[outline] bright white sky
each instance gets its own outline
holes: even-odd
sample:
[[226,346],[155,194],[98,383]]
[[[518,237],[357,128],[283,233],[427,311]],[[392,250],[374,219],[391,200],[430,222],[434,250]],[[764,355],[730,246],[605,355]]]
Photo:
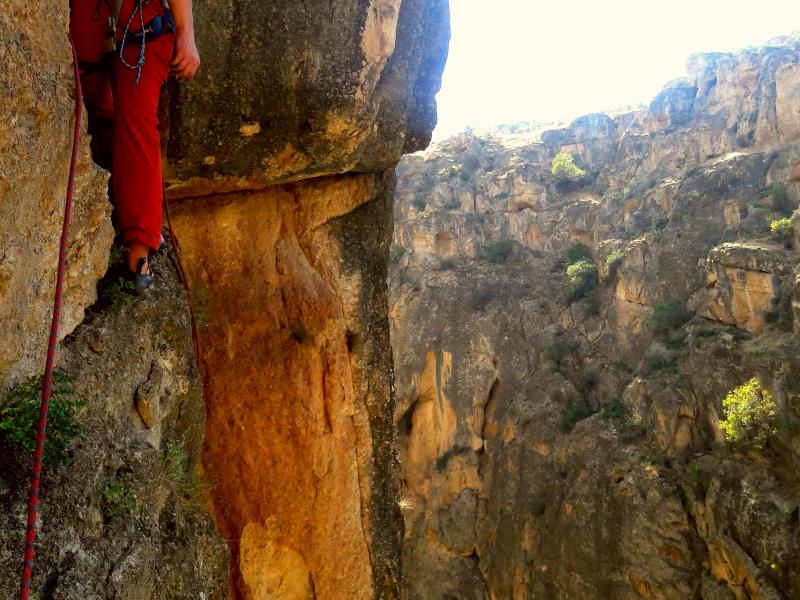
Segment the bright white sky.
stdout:
[[684,64],[690,54],[699,51],[733,51],[800,28],[800,0],[672,0],[664,3],[653,0],[450,0],[452,36],[449,56],[438,101],[439,123],[433,137],[439,140],[468,126],[483,127],[523,120],[550,122],[642,102],[648,102],[666,82],[685,75]]

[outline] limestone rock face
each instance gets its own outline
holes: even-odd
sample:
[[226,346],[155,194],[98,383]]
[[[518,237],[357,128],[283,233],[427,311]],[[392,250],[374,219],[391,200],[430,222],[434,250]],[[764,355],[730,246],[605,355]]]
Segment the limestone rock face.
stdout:
[[224,196],[186,200],[175,209],[175,218],[201,319],[202,370],[205,378],[208,415],[204,460],[213,481],[216,520],[233,553],[235,590],[240,598],[304,597],[302,590],[313,589],[320,598],[365,598],[396,595],[399,575],[399,522],[396,441],[391,423],[390,362],[385,291],[386,264],[374,257],[388,253],[392,176],[348,175]]
[[435,118],[435,103],[449,38],[447,1],[439,0],[340,1],[312,7],[302,3],[250,3],[237,1],[195,3],[198,43],[209,48],[199,79],[171,90],[168,196],[175,204],[175,222],[200,319],[201,365],[209,407],[203,461],[216,485],[212,493],[214,516],[232,551],[232,585],[235,598],[397,598],[400,593],[400,534],[398,450],[392,419],[394,403],[387,313],[386,278],[395,164],[403,152],[421,149],[428,143]]
[[[208,486],[199,466],[205,419],[202,384],[195,362],[187,298],[170,258],[164,253],[153,260],[157,281],[147,297],[115,309],[96,310],[62,343],[59,367],[74,382],[75,394],[84,403],[77,419],[77,433],[66,465],[45,464],[40,504],[39,532],[32,589],[34,596],[78,600],[101,597],[159,600],[166,598],[226,598],[228,593],[228,551],[201,499]],[[0,596],[9,598],[17,596],[23,546],[30,464],[29,455],[4,437],[0,441]],[[53,408],[49,426],[51,433],[60,427]],[[149,399],[148,419],[142,413],[142,400]]]
[[[459,134],[399,164],[389,297],[404,500],[404,595],[410,599],[471,598],[634,599],[794,598],[800,594],[797,572],[800,442],[792,428],[800,419],[796,330],[799,300],[797,252],[770,238],[769,221],[790,214],[800,201],[798,138],[789,125],[798,102],[789,77],[800,55],[794,38],[735,54],[708,54],[691,57],[688,78],[668,84],[646,110],[614,118],[588,114],[566,128],[532,136],[524,133]],[[778,421],[764,448],[731,445],[720,427],[726,393],[755,375],[777,400]],[[591,285],[579,293],[566,274],[574,244],[585,244]],[[579,181],[558,181],[549,170],[558,151],[569,152],[587,175]]]
[[435,121],[434,96],[439,87],[449,38],[447,1],[441,0],[342,0],[313,7],[300,3],[201,0],[195,3],[197,42],[203,50],[203,68],[192,83],[174,89],[169,152],[170,156],[171,196],[192,195],[216,189],[257,188],[275,182],[350,171],[379,171],[394,167],[402,153],[427,146]]
[[[171,84],[163,120],[170,202],[175,203],[175,227],[183,243],[202,351],[199,361],[207,403],[206,421],[193,368],[185,298],[154,294],[117,314],[102,303],[62,349],[62,363],[79,381],[79,392],[88,395],[84,446],[74,448],[76,471],[53,474],[55,493],[43,516],[47,526],[36,582],[45,597],[196,598],[398,598],[400,593],[399,473],[386,296],[386,278],[395,164],[403,153],[425,148],[435,122],[435,104],[449,39],[447,0],[338,0],[326,3],[248,2],[194,2],[195,22],[203,66],[195,82]],[[69,148],[72,101],[66,7],[42,8],[14,0],[0,14],[1,81],[12,101],[0,110],[0,391],[41,368]],[[80,321],[107,263],[112,234],[105,197],[106,178],[83,153],[72,245],[64,335]],[[227,557],[201,504],[184,505],[159,484],[174,442],[186,450],[189,471],[195,468],[205,425],[202,454],[207,483],[196,495],[205,497],[231,553],[230,593],[227,584]],[[0,469],[0,502],[5,502],[0,583],[10,596],[16,577],[15,551],[25,485],[7,479],[6,468]],[[131,510],[127,522],[106,523],[98,509],[109,494]],[[157,274],[176,283],[164,264]],[[94,466],[87,463],[87,449],[96,453]]]
[[[0,59],[4,66],[0,74],[0,90],[6,99],[0,108],[0,393],[7,390],[12,380],[29,375],[43,368],[46,351],[73,131],[74,86],[67,30],[68,9],[66,5],[41,5],[13,0],[4,3],[0,16]],[[62,337],[70,333],[83,319],[83,310],[96,299],[95,285],[106,269],[113,232],[109,218],[110,206],[106,198],[106,174],[91,163],[86,142],[80,155],[70,242],[64,302],[60,332]]]

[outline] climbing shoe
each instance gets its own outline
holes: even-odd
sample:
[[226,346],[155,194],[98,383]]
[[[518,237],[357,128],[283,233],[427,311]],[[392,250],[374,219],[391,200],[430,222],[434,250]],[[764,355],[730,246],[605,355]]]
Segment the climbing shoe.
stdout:
[[134,275],[134,284],[136,295],[142,295],[147,290],[154,281],[154,277],[149,271],[148,261],[147,258],[142,258],[138,261],[136,273]]

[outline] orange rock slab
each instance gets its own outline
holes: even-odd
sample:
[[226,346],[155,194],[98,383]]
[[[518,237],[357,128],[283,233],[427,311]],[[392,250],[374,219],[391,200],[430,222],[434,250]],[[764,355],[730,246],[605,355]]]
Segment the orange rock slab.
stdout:
[[201,346],[201,370],[204,378],[207,412],[204,463],[211,480],[215,519],[232,550],[232,594],[245,600],[312,597],[331,599],[364,599],[373,597],[373,569],[371,562],[370,503],[374,501],[374,441],[368,405],[373,400],[363,385],[368,378],[358,345],[358,309],[364,293],[359,271],[348,267],[336,221],[376,197],[377,175],[325,177],[297,184],[183,200],[173,208],[173,221],[190,281]]

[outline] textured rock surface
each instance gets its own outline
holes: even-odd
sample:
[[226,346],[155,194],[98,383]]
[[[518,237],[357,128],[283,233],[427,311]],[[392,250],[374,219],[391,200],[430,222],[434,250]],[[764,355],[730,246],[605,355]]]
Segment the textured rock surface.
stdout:
[[[74,87],[68,40],[66,35],[68,12],[66,4],[40,4],[11,0],[0,9],[0,91],[5,99],[0,108],[0,316],[0,394],[7,389],[12,380],[42,369],[46,350],[59,241],[72,138],[74,103]],[[113,233],[109,220],[110,206],[106,199],[106,174],[92,164],[86,144],[80,157],[61,331],[62,336],[68,334],[83,318],[83,309],[96,299],[95,284],[105,271]]]
[[439,87],[447,51],[449,20],[446,0],[343,0],[322,4],[201,0],[195,3],[198,43],[204,50],[203,69],[191,84],[174,89],[169,150],[172,197],[241,188],[258,188],[271,183],[355,170],[373,172],[393,168],[402,153],[426,147],[436,119],[434,96]]
[[[386,271],[395,165],[402,153],[425,147],[435,120],[435,101],[448,46],[447,0],[344,0],[316,3],[195,2],[195,22],[204,66],[195,82],[171,86],[165,139],[171,200],[182,199],[176,219],[179,234],[184,238],[203,344],[202,373],[210,404],[204,449],[214,514],[232,553],[231,592],[236,598],[391,598],[399,596],[400,531],[399,488],[386,296]],[[194,462],[203,428],[201,401],[192,369],[184,299],[159,293],[117,314],[94,315],[64,349],[62,361],[79,379],[81,393],[92,396],[83,418],[100,426],[87,432],[75,452],[76,471],[55,472],[36,580],[46,598],[225,598],[225,557],[202,507],[177,505],[159,480],[166,443],[182,443]],[[0,16],[0,59],[11,67],[0,75],[14,102],[0,110],[3,150],[0,178],[0,272],[0,387],[41,368],[62,185],[66,174],[71,88],[66,31],[66,8],[38,8],[14,1]],[[78,323],[106,266],[111,234],[103,191],[107,180],[83,157],[65,333]],[[16,549],[23,485],[14,479],[2,494],[9,508],[3,525],[2,584],[10,591],[16,579]],[[123,475],[137,497],[135,511],[126,519],[99,519],[97,495]],[[143,351],[124,369],[122,343]],[[35,26],[42,23],[51,28],[36,37]],[[36,163],[46,170],[37,176],[29,166]],[[35,229],[38,218],[54,231]],[[85,451],[101,456],[90,466]]]
[[[78,418],[78,433],[68,465],[45,468],[41,500],[40,530],[33,584],[34,597],[80,600],[91,598],[162,599],[227,598],[228,552],[200,498],[208,485],[191,476],[199,464],[205,419],[201,380],[195,362],[186,295],[167,255],[162,255],[154,262],[158,281],[147,297],[120,308],[94,311],[61,346],[60,366],[75,382],[76,393],[84,403]],[[0,451],[0,596],[15,597],[21,568],[30,462],[28,455],[2,437]],[[148,399],[151,419],[142,419],[141,405]]]
[[[798,140],[794,132],[798,99],[789,75],[800,57],[793,37],[780,46],[730,54],[694,55],[687,79],[669,84],[646,110],[614,118],[589,114],[566,128],[540,135],[459,135],[401,162],[395,208],[395,259],[390,272],[391,325],[398,395],[396,412],[405,492],[404,595],[410,599],[469,598],[622,598],[794,598],[800,596],[798,518],[800,446],[798,439],[798,254],[770,239],[769,222],[798,206]],[[719,427],[726,392],[757,375],[778,401],[779,428],[763,450],[731,448]],[[566,252],[576,242],[587,244],[600,282],[584,297],[570,302]],[[588,175],[575,183],[555,181],[549,167],[558,151],[570,152]],[[668,300],[688,310],[689,323],[659,329],[653,315]],[[776,80],[786,95],[775,97]]]
[[213,493],[215,518],[231,548],[233,593],[240,598],[307,597],[310,592],[320,598],[391,598],[399,596],[400,527],[397,444],[392,422],[393,406],[385,282],[395,165],[401,153],[425,147],[435,119],[434,95],[438,88],[449,36],[446,0],[342,1],[313,8],[305,4],[237,2],[196,4],[199,43],[209,48],[200,79],[172,91],[169,142],[170,199],[177,200],[174,225],[181,240],[201,322],[202,370],[208,397],[208,421],[204,460],[217,486]]
[[396,597],[399,577],[399,488],[395,438],[391,418],[393,404],[387,374],[391,372],[386,312],[386,268],[394,177],[387,175],[347,175],[235,194],[183,201],[175,210],[175,226],[180,235],[201,321],[202,367],[209,404],[204,461],[214,481],[215,515],[224,537],[232,542],[235,588],[242,598],[304,597],[308,588],[321,598]]

